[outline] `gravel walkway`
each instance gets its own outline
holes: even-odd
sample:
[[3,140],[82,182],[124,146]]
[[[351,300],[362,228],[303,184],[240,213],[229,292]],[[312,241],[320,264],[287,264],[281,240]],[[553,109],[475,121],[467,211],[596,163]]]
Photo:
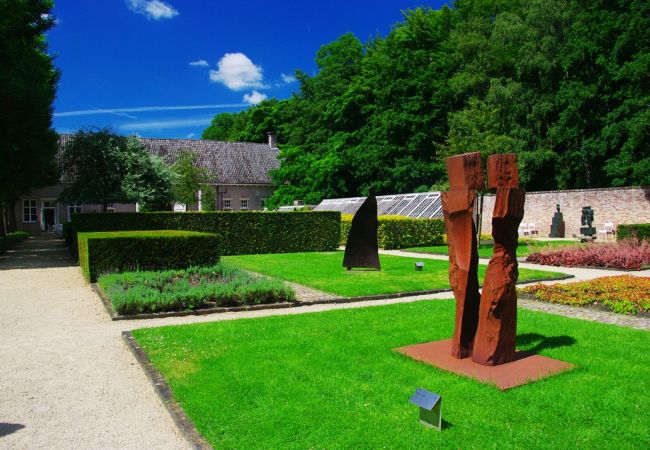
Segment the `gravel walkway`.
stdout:
[[150,385],[144,373],[124,344],[114,323],[109,320],[105,311],[60,242],[54,242],[48,236],[29,239],[0,258],[0,449],[70,449],[74,448],[167,449],[190,448],[178,432],[170,416]]
[[[224,313],[204,316],[171,317],[152,320],[111,321],[98,298],[85,281],[60,241],[47,236],[28,239],[16,249],[0,257],[0,426],[0,449],[65,448],[178,449],[189,448],[139,366],[121,339],[120,331],[138,328],[285,315],[411,302],[429,299],[447,299],[452,296],[450,292],[436,294],[342,304],[320,304],[284,309]],[[630,318],[610,313],[522,300],[520,307],[573,317],[650,330],[650,319]],[[548,269],[575,274],[577,279],[589,279],[623,272],[582,269],[553,268]],[[428,259],[447,259],[443,256],[383,251],[382,253]],[[650,276],[649,270],[632,275]],[[520,264],[537,268],[544,266]]]

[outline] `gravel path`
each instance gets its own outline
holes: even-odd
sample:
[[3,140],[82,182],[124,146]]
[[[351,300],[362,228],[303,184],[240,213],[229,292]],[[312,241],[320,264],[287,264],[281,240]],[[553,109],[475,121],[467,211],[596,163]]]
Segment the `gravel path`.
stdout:
[[112,322],[60,242],[53,244],[50,237],[29,238],[15,250],[0,258],[0,449],[66,448],[177,449],[190,448],[178,432],[170,416],[150,385],[144,373],[122,341],[120,334]]
[[[139,366],[121,339],[120,331],[138,328],[296,314],[420,301],[427,299],[449,299],[452,295],[449,291],[437,294],[339,304],[317,304],[285,309],[225,313],[202,316],[171,317],[151,320],[111,321],[98,298],[85,281],[60,241],[47,236],[28,239],[16,249],[0,257],[0,449],[67,448],[174,449],[189,448]],[[520,307],[572,317],[650,330],[650,319],[624,317],[617,314],[523,300]],[[550,270],[574,274],[580,280],[628,272],[545,267]],[[443,256],[390,251],[381,253],[428,259],[447,259]],[[650,271],[630,273],[639,276],[650,276]],[[520,267],[545,268],[537,265],[520,264]]]

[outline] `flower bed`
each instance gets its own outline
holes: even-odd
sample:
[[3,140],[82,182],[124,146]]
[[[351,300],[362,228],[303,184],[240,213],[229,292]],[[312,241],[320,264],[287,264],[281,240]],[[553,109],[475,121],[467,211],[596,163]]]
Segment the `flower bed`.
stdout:
[[596,305],[602,305],[616,313],[629,314],[646,313],[650,311],[650,277],[637,277],[629,275],[620,276],[604,277],[588,281],[550,285],[537,284],[523,288],[520,292],[531,294],[538,300],[573,306]]
[[203,308],[275,303],[295,301],[295,294],[293,290],[279,281],[256,277],[228,265],[219,264],[208,267],[193,267],[183,270],[130,272],[106,275],[99,277],[98,284],[110,300],[114,310],[121,315],[172,311],[185,311]]
[[650,241],[627,240],[613,243],[594,243],[580,247],[571,247],[545,250],[530,254],[525,262],[557,266],[574,266],[597,267],[630,270],[640,270],[650,264]]

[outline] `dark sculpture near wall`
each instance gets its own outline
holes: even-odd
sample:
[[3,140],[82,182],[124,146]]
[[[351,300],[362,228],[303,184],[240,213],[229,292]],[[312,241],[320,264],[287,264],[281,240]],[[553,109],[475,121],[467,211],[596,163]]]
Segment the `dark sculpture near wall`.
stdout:
[[492,233],[494,240],[494,251],[487,270],[481,296],[478,325],[472,355],[473,361],[486,365],[496,365],[514,361],[516,346],[516,327],[517,301],[516,284],[518,277],[516,250],[518,239],[518,227],[523,217],[524,211],[525,191],[519,188],[519,181],[516,154],[497,154],[488,157],[488,189],[496,188],[496,199],[492,219]]
[[580,232],[582,236],[581,241],[595,240],[596,236],[596,228],[592,226],[594,218],[594,212],[590,206],[582,207],[581,224],[584,225],[580,228]]
[[480,153],[469,153],[448,158],[446,162],[449,176],[450,191],[442,193],[441,199],[448,239],[449,251],[449,279],[456,301],[456,313],[454,334],[452,340],[451,355],[457,358],[464,358],[470,356],[477,327],[480,296],[477,272],[478,264],[478,257],[476,235],[476,225],[474,221],[474,206],[477,189],[483,189],[484,184]]
[[554,215],[552,219],[552,223],[550,229],[549,237],[554,238],[565,238],[565,223],[563,219],[563,215],[560,211],[560,205],[556,203],[556,208],[557,210]]
[[378,250],[378,243],[377,234],[378,230],[377,207],[377,201],[375,195],[369,195],[354,216],[351,225],[346,244],[343,266],[350,270],[354,267],[361,268],[372,268],[381,271]]

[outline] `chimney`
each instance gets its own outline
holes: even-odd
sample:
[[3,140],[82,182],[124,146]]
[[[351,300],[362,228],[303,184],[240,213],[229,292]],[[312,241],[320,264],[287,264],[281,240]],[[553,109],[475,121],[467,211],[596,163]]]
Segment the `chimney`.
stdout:
[[273,149],[277,148],[276,138],[276,134],[275,133],[270,131],[271,132],[267,132],[268,140],[269,147]]

